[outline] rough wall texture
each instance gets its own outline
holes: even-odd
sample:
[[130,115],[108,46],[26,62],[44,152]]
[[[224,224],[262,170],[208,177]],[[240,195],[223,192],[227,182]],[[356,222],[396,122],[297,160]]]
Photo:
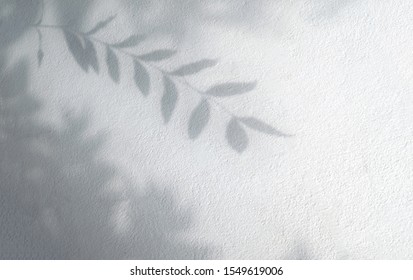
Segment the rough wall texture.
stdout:
[[406,0],[378,1],[370,0],[232,0],[134,0],[109,1],[57,0],[1,0],[0,8],[0,258],[187,259],[201,258],[254,259],[413,259],[413,69],[413,4]]

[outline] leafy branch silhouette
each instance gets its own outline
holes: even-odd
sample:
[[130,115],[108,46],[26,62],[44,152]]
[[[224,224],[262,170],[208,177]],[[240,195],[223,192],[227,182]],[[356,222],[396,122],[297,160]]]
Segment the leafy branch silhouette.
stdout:
[[251,129],[264,134],[280,137],[287,137],[291,136],[280,131],[261,120],[251,116],[245,117],[237,116],[220,103],[217,99],[245,94],[255,89],[257,85],[256,81],[250,82],[228,82],[215,84],[205,90],[200,90],[188,82],[185,77],[197,74],[216,65],[218,60],[208,59],[202,59],[191,63],[178,66],[175,70],[169,71],[164,70],[155,63],[171,58],[178,53],[173,49],[157,49],[141,54],[131,53],[126,49],[137,46],[148,37],[143,34],[134,34],[118,42],[110,43],[98,39],[95,35],[106,28],[117,16],[111,16],[99,22],[87,32],[74,30],[68,26],[62,25],[42,25],[43,11],[39,20],[31,26],[38,32],[39,45],[37,56],[39,68],[42,63],[44,55],[42,48],[42,29],[56,29],[63,33],[68,49],[74,59],[83,71],[88,72],[91,67],[98,75],[100,71],[100,65],[97,55],[97,45],[105,49],[108,75],[115,84],[120,82],[121,72],[118,54],[125,56],[133,61],[134,81],[141,94],[145,97],[149,95],[151,90],[151,77],[148,69],[157,71],[162,75],[163,91],[160,107],[164,123],[167,124],[171,119],[179,100],[179,93],[176,82],[201,95],[201,101],[193,110],[189,118],[187,130],[188,135],[191,140],[198,138],[205,129],[211,117],[211,105],[218,107],[228,115],[229,119],[226,128],[225,136],[230,148],[241,154],[248,146],[249,140],[246,129]]

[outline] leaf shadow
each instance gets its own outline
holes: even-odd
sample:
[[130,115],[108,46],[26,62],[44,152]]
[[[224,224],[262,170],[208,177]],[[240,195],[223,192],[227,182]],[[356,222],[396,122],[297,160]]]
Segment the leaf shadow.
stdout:
[[69,31],[64,31],[64,35],[66,42],[67,45],[70,52],[77,63],[82,69],[83,71],[88,72],[89,66],[88,59],[87,61],[86,51],[83,46],[81,39],[75,34]]
[[151,83],[149,74],[147,70],[138,60],[134,60],[134,80],[136,85],[142,94],[144,96],[145,96],[149,95],[150,89],[150,83]]
[[107,51],[106,62],[108,67],[108,71],[110,78],[114,81],[112,82],[119,83],[120,81],[120,77],[119,60],[117,56],[114,51],[110,48],[108,46]]
[[166,77],[165,76],[163,81],[164,85],[164,93],[161,100],[161,110],[163,118],[165,123],[168,123],[175,109],[178,99],[178,94],[177,89],[173,81]]
[[215,97],[226,97],[236,95],[240,95],[251,91],[256,88],[257,82],[241,83],[227,82],[229,83],[225,83],[217,84],[211,87],[207,90],[205,92],[206,95],[209,95]]
[[190,139],[194,139],[198,138],[198,137],[206,126],[209,121],[210,115],[210,106],[207,100],[203,99],[193,111],[191,114],[188,124],[188,134]]
[[228,124],[226,129],[226,133],[225,135],[228,143],[236,152],[241,153],[248,147],[249,141],[248,137],[244,129],[240,125],[238,120],[234,118],[232,118]]
[[209,59],[203,59],[198,61],[184,65],[181,66],[177,69],[169,73],[172,75],[181,76],[185,76],[197,74],[198,73],[205,69],[214,67],[217,63],[217,60]]

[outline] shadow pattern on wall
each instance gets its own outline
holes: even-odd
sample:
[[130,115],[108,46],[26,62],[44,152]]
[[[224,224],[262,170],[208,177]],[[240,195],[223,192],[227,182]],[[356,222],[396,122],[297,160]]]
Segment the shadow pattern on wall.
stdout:
[[[155,79],[151,76],[152,71],[162,76],[163,91],[160,105],[160,109],[165,125],[171,120],[180,98],[179,87],[184,87],[200,95],[201,99],[199,103],[192,111],[187,124],[187,133],[190,139],[194,140],[199,137],[207,126],[211,117],[211,106],[214,106],[224,112],[228,117],[225,135],[226,141],[231,148],[240,154],[249,146],[249,138],[246,129],[251,129],[266,134],[279,137],[288,137],[291,136],[282,132],[254,116],[238,116],[222,104],[219,99],[227,98],[248,93],[256,88],[257,82],[226,82],[213,84],[208,89],[199,89],[187,81],[186,77],[199,74],[204,70],[214,67],[217,63],[217,59],[201,59],[188,64],[178,65],[173,71],[168,71],[162,68],[158,63],[171,58],[178,53],[175,49],[156,48],[150,52],[135,54],[128,49],[137,47],[147,38],[149,34],[133,34],[116,42],[107,42],[100,39],[96,35],[105,30],[117,16],[111,16],[98,22],[87,31],[81,31],[78,23],[71,16],[63,22],[70,22],[70,25],[50,25],[42,23],[44,6],[43,1],[41,1],[39,17],[35,24],[30,25],[38,32],[39,44],[37,55],[39,66],[41,65],[45,54],[42,48],[42,40],[44,29],[54,29],[63,33],[69,51],[76,62],[83,71],[93,70],[98,74],[102,72],[102,65],[106,66],[108,75],[114,83],[119,83],[124,71],[120,65],[119,56],[123,56],[133,61],[133,77],[137,90],[146,98],[150,93]],[[99,50],[105,53],[105,61],[99,61],[98,56]],[[85,16],[85,10],[88,6],[78,4],[83,8],[81,15]],[[69,10],[74,11],[76,5],[72,3]]]
[[28,62],[24,59],[6,69],[5,57],[0,52],[0,226],[0,259],[206,259],[212,251],[203,245],[190,244],[179,238],[179,234],[193,224],[191,209],[184,209],[177,204],[172,194],[151,182],[142,190],[120,173],[115,166],[99,159],[99,151],[106,138],[104,132],[87,136],[87,130],[91,121],[88,112],[75,113],[67,112],[63,115],[63,126],[58,129],[36,120],[35,115],[41,108],[41,103],[32,96],[28,89]]

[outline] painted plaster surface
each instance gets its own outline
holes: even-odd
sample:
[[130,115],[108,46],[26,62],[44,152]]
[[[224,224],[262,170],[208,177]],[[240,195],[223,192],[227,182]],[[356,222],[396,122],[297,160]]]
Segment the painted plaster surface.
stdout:
[[405,0],[378,1],[368,0],[258,0],[108,1],[53,0],[47,1],[1,0],[0,9],[0,258],[113,259],[389,259],[413,259],[413,2]]

